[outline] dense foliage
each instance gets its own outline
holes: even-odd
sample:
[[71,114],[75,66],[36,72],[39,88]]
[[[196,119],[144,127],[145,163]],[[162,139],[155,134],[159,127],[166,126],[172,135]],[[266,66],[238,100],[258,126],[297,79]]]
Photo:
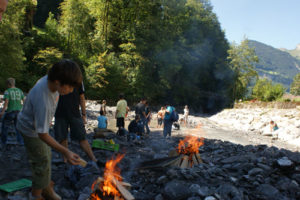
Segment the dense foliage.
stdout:
[[290,93],[294,95],[300,95],[300,73],[298,73],[294,78],[292,83],[290,87]]
[[277,100],[281,98],[285,92],[286,89],[280,84],[276,84],[272,83],[272,81],[266,78],[262,78],[257,81],[255,86],[253,88],[252,93],[252,97],[262,101],[270,101]]
[[231,44],[231,48],[228,52],[229,54],[228,58],[230,62],[230,66],[235,73],[234,80],[235,84],[234,85],[234,89],[233,93],[234,97],[235,100],[239,99],[243,99],[250,92],[249,89],[251,89],[251,83],[255,82],[258,77],[257,73],[255,70],[255,64],[258,63],[258,57],[257,57],[253,48],[250,48],[248,44],[250,42],[246,39],[242,41],[240,45],[236,45],[235,43]]
[[[229,46],[224,34],[208,0],[144,0],[113,0],[66,0],[61,3],[59,9],[60,15],[50,14],[42,29],[32,26],[32,14],[36,9],[34,0],[11,0],[4,20],[0,25],[1,48],[0,59],[1,72],[0,85],[2,92],[5,87],[3,80],[10,76],[17,78],[18,86],[27,91],[39,77],[43,76],[51,65],[56,61],[64,57],[73,59],[79,63],[84,73],[88,98],[99,99],[106,99],[114,105],[120,92],[124,92],[127,99],[130,103],[136,102],[143,96],[147,97],[152,105],[160,105],[167,101],[175,105],[182,105],[187,104],[196,110],[209,111],[215,111],[231,104],[233,99],[234,81],[234,73],[227,59]],[[42,8],[50,1],[39,1],[36,13],[40,13]]]

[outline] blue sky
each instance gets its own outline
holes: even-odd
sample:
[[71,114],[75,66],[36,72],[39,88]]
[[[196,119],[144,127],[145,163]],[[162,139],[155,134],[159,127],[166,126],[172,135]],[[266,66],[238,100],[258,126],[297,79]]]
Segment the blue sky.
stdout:
[[227,38],[230,42],[234,41],[238,43],[246,36],[249,39],[259,41],[277,48],[294,49],[300,42],[300,0],[211,0],[211,4],[213,5],[213,10],[217,15],[222,28],[225,32]]

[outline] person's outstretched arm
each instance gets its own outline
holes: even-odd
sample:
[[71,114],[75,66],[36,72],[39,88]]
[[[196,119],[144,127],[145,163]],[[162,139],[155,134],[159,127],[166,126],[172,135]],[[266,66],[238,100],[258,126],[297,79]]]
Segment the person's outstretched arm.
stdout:
[[83,120],[85,124],[87,123],[86,110],[86,102],[84,94],[80,94],[80,104],[82,115]]
[[80,157],[76,154],[66,148],[60,144],[53,138],[47,133],[39,133],[38,135],[40,139],[46,143],[48,145],[57,151],[63,154],[71,164],[76,165],[80,164]]

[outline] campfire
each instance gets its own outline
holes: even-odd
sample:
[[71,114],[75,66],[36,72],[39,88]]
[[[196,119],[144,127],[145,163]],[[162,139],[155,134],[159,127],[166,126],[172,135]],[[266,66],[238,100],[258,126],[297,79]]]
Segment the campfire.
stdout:
[[105,166],[104,177],[100,177],[93,183],[92,187],[92,191],[93,191],[89,199],[90,200],[133,200],[135,199],[129,191],[128,191],[131,187],[130,183],[122,182],[123,179],[121,175],[120,170],[117,166],[118,163],[123,159],[124,155],[123,153],[123,155],[119,155],[114,159],[107,161]]
[[203,145],[204,143],[204,138],[200,138],[193,136],[188,136],[181,140],[180,140],[177,148],[176,151],[170,152],[171,156],[179,156],[177,160],[171,164],[174,166],[177,166],[181,168],[191,168],[195,165],[198,164],[203,163],[199,153],[199,147]]

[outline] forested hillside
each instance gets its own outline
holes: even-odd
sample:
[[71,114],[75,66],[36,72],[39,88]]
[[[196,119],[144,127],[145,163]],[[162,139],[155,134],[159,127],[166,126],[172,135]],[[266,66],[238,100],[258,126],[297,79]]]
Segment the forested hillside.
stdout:
[[296,48],[292,50],[285,49],[281,49],[282,51],[286,51],[287,52],[291,54],[289,55],[291,55],[299,60],[300,60],[300,44],[298,44]]
[[[51,13],[43,27],[43,18],[48,10],[55,10],[55,6],[59,1],[38,1],[38,6],[34,0],[10,0],[6,15],[0,26],[1,47],[0,60],[1,71],[0,84],[1,93],[5,88],[4,82],[7,77],[17,77],[17,86],[28,91],[41,76],[45,75],[51,64],[62,58],[71,58],[79,63],[84,73],[87,91],[86,96],[91,99],[107,99],[111,104],[115,104],[119,93],[123,92],[130,103],[134,103],[144,96],[148,98],[151,105],[160,105],[168,101],[174,105],[182,105],[187,104],[195,110],[207,112],[215,111],[231,104],[233,96],[233,72],[229,66],[227,60],[229,45],[208,0],[170,0],[166,1],[156,0],[133,0],[129,1],[119,0],[112,1],[102,0],[65,0],[60,5],[57,17]],[[33,19],[32,13],[36,13],[35,22],[40,28],[32,25]]]
[[295,75],[300,72],[300,61],[295,58],[288,53],[280,50],[259,42],[253,40],[249,40],[249,46],[256,49],[255,50],[260,62],[256,65],[256,69],[260,76],[269,77],[272,81],[283,84],[287,88],[289,88],[292,82]]

